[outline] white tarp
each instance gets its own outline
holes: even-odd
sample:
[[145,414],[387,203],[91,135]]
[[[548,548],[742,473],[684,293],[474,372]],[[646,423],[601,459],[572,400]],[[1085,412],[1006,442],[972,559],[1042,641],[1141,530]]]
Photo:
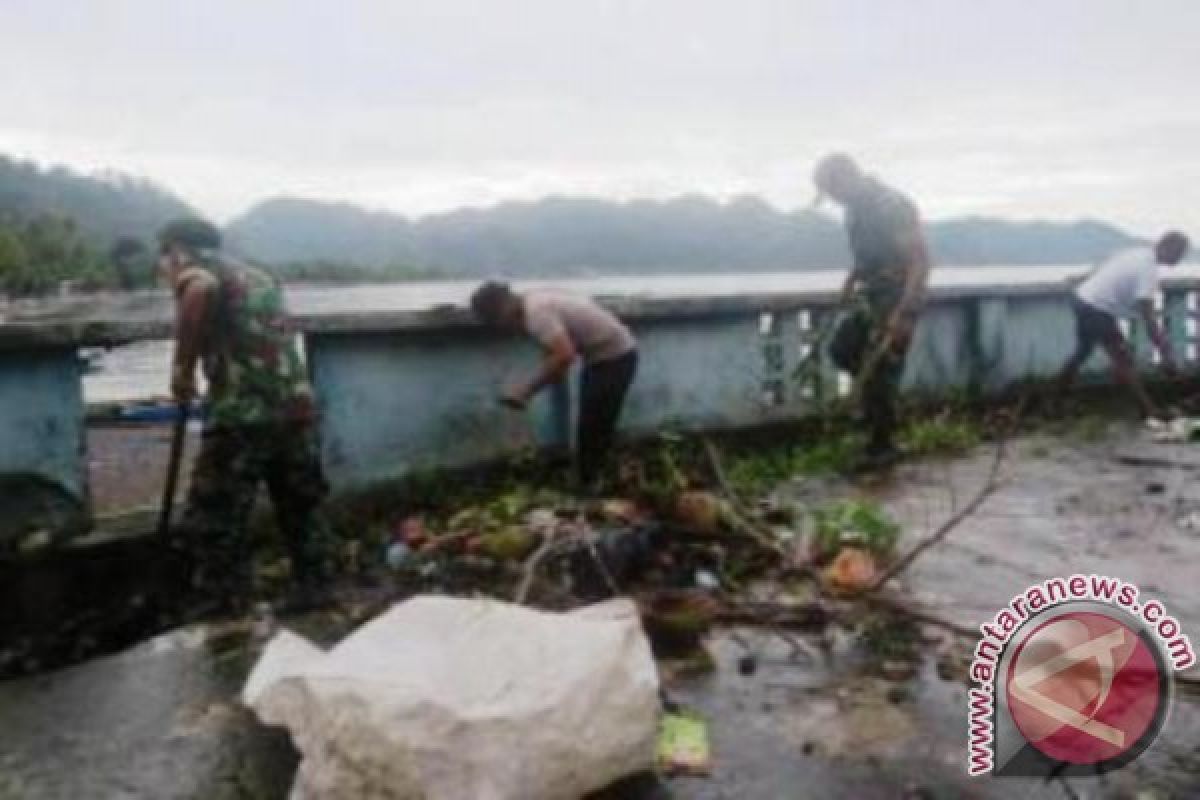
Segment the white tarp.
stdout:
[[286,630],[271,640],[243,690],[243,700],[265,724],[286,726],[303,758],[292,791],[292,800],[358,800],[374,798],[425,800],[572,800],[652,765],[659,710],[657,670],[633,603],[622,598],[569,613],[547,613],[489,600],[423,596],[399,604],[325,652]]

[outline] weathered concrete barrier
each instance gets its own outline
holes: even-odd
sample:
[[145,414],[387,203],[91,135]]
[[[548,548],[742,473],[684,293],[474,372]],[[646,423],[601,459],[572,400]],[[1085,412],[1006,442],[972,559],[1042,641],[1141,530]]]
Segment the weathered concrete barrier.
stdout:
[[[476,464],[522,447],[566,445],[571,435],[569,386],[544,394],[527,416],[510,413],[495,404],[496,390],[519,370],[529,370],[538,354],[527,342],[482,331],[460,307],[421,311],[302,315],[297,319],[322,411],[323,458],[337,488],[354,488],[416,470]],[[638,332],[643,359],[622,426],[634,435],[662,428],[727,429],[785,420],[813,413],[847,390],[822,353],[818,368],[795,377],[837,299],[831,291],[756,295],[749,275],[746,294],[716,297],[613,297],[604,299]],[[82,396],[77,348],[169,337],[172,323],[164,296],[139,295],[124,306],[89,309],[38,321],[0,324],[0,472],[41,475],[87,503],[87,487]],[[973,286],[935,289],[917,332],[905,379],[906,387],[932,393],[960,390],[995,393],[1017,381],[1053,376],[1074,345],[1074,331],[1065,285],[1056,281],[1007,286]],[[1200,281],[1175,280],[1164,284],[1163,304],[1167,325],[1181,359],[1194,364],[1196,299]],[[1135,329],[1132,334],[1144,366],[1153,362],[1144,335]],[[1098,355],[1086,369],[1092,380],[1107,380],[1103,361]]]

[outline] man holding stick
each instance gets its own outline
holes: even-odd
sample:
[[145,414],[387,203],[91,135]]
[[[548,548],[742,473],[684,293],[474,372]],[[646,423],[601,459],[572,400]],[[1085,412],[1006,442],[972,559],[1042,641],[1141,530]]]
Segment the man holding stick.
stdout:
[[897,423],[896,398],[908,348],[925,298],[931,264],[917,209],[907,197],[862,171],[852,159],[842,153],[823,157],[813,172],[819,201],[826,196],[845,209],[845,225],[854,262],[843,288],[841,305],[846,308],[857,300],[858,306],[836,331],[829,349],[836,365],[855,376],[855,390],[870,434],[861,466],[868,469],[888,466],[900,457],[893,440]]
[[277,280],[261,270],[233,261],[220,252],[220,235],[212,225],[200,219],[186,218],[169,223],[159,234],[159,270],[175,296],[177,320],[170,392],[179,404],[188,405],[196,395],[195,372],[201,364],[208,382],[208,416],[201,449],[196,461],[180,533],[195,568],[193,582],[207,613],[235,613],[245,610],[251,588],[252,555],[247,527],[261,481],[267,485],[280,530],[288,547],[296,589],[289,605],[295,611],[326,603],[333,539],[318,509],[328,490],[316,447],[314,404]]

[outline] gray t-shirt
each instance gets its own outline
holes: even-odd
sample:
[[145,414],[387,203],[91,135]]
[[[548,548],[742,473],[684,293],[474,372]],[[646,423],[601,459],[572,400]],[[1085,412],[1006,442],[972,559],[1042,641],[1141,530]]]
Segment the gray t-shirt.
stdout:
[[559,336],[565,333],[587,364],[619,358],[636,348],[636,341],[629,329],[612,314],[589,298],[558,290],[530,290],[523,294],[525,327],[529,334],[546,348]]

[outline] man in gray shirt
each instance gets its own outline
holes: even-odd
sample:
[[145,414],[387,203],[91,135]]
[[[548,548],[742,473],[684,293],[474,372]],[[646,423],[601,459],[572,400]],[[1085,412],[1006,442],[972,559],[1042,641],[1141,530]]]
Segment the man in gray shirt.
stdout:
[[517,294],[505,283],[486,282],[472,294],[471,306],[477,318],[495,328],[526,333],[539,343],[545,354],[541,367],[530,379],[506,388],[500,398],[505,405],[518,410],[524,409],[535,394],[547,386],[561,381],[577,358],[582,358],[584,364],[580,381],[580,405],[578,417],[577,452],[578,475],[583,487],[590,487],[598,478],[611,449],[618,419],[628,390],[636,373],[638,358],[636,341],[629,329],[612,314],[589,298],[559,290],[531,290]]

